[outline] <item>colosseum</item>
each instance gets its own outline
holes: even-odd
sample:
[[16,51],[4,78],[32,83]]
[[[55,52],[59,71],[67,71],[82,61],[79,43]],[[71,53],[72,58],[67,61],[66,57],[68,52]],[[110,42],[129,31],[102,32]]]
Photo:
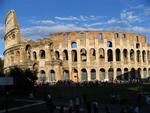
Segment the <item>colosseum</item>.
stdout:
[[71,80],[76,82],[87,81],[100,80],[102,81],[107,80],[111,81],[116,79],[127,80],[141,78],[145,78],[150,76],[150,46],[147,42],[146,36],[142,35],[125,32],[101,31],[83,31],[65,32],[61,32],[52,34],[48,37],[35,41],[24,39],[21,37],[19,24],[18,24],[15,12],[16,11],[12,10],[7,13],[5,24],[5,35],[4,39],[5,43],[4,60],[4,71],[7,72],[11,67],[17,66],[23,68],[29,68],[35,71],[38,77],[38,81],[42,81],[53,82],[60,80]]

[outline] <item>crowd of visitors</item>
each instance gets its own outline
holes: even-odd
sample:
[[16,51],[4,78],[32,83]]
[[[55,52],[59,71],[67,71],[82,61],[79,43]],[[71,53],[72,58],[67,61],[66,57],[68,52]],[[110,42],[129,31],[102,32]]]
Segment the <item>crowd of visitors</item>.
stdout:
[[[59,110],[58,108],[59,113],[102,113],[99,111],[102,111],[99,109],[102,109],[102,105],[101,105],[96,101],[95,100],[93,101],[89,100],[87,95],[83,95],[82,97],[83,101],[84,102],[82,102],[80,97],[76,97],[75,99],[70,99],[68,104],[66,105],[68,106],[60,105]],[[121,110],[117,113],[140,113],[140,107],[139,105],[135,105],[133,106],[121,106],[121,108],[116,108]],[[48,113],[56,113],[56,106],[53,101],[52,96],[49,94],[48,93],[46,100],[46,102]],[[115,113],[111,111],[110,106],[111,105],[105,105],[103,106],[103,110],[104,112],[103,113]],[[65,109],[66,106],[69,109]]]
[[42,85],[55,86],[66,86],[64,87],[69,86],[95,86],[104,85],[119,84],[137,84],[150,83],[150,79],[148,78],[146,79],[136,79],[125,81],[121,80],[117,80],[117,79],[113,81],[101,81],[97,80],[91,81],[87,81],[75,82],[71,80],[60,80],[56,82],[45,82],[47,81],[37,82],[36,85],[38,86],[42,86],[40,85],[44,86]]
[[[93,100],[89,99],[88,95],[82,95],[82,97],[77,96],[76,98],[72,98],[68,101],[64,100],[64,103],[69,103],[66,105],[67,104],[63,105],[63,104],[58,107],[60,108],[57,108],[54,101],[52,96],[49,94],[47,95],[46,100],[47,110],[48,108],[49,113],[56,113],[56,107],[58,112],[59,109],[59,113],[101,113],[102,109],[103,109],[104,112],[102,113],[115,113],[113,112],[112,112],[111,105],[119,105],[120,108],[116,108],[119,109],[119,112],[116,113],[140,113],[141,104],[141,95],[137,95],[137,99],[136,102],[138,103],[131,105],[125,105],[121,104],[121,102],[122,98],[121,98],[120,94],[113,92],[112,92],[108,98],[110,99],[110,102],[105,104],[97,100]],[[125,84],[143,84],[143,81],[136,80],[128,81],[114,81],[110,82],[104,81],[106,82],[98,81],[90,81],[78,82],[74,82],[70,80],[63,80],[65,81],[60,80],[55,83],[52,83],[44,82],[36,84],[38,88],[39,87],[50,87],[48,88],[55,87],[79,87],[86,87],[103,86],[108,85]],[[149,98],[146,100],[150,100]],[[66,108],[67,106],[67,110]]]

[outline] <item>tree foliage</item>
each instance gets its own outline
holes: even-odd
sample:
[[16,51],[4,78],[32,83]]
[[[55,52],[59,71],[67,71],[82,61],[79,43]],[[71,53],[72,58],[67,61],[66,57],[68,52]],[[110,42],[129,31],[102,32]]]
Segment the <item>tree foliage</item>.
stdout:
[[14,78],[14,83],[13,87],[14,91],[15,94],[19,94],[20,96],[20,94],[27,95],[33,91],[34,85],[37,79],[36,74],[35,76],[34,72],[29,69],[26,69],[24,70],[20,68],[16,67],[15,67],[11,69],[10,70],[8,74],[7,72],[8,76],[10,76]]
[[0,59],[0,76],[4,76],[3,71],[4,60],[1,58]]

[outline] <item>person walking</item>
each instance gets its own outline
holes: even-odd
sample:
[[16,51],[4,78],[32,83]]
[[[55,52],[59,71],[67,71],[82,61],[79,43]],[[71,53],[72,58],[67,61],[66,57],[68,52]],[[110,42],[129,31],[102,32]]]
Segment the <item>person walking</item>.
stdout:
[[65,106],[61,105],[59,111],[59,113],[65,113],[64,107]]
[[105,106],[105,113],[110,113],[110,111],[108,107],[109,106]]
[[99,103],[95,101],[94,103],[93,101],[93,113],[99,113],[98,104]]
[[73,107],[74,106],[73,101],[74,100],[70,99],[69,104],[69,108],[68,112],[71,113],[73,113],[74,110]]

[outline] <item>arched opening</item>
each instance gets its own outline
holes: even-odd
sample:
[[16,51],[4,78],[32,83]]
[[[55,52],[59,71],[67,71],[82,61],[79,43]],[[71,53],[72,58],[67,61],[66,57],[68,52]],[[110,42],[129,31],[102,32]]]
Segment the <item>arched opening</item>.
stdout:
[[108,62],[114,61],[113,60],[113,51],[110,49],[108,49],[107,52]]
[[96,78],[96,70],[95,69],[91,69],[91,80],[95,80]]
[[40,50],[39,54],[40,52],[40,55],[39,55],[41,59],[45,59],[45,51],[44,50]]
[[27,47],[25,48],[26,52],[27,59],[31,59],[31,46],[29,44],[25,46]]
[[71,48],[77,48],[77,43],[76,42],[72,42],[71,44]]
[[124,71],[124,80],[129,80],[129,73],[128,68],[125,68]]
[[109,68],[108,73],[108,77],[110,81],[113,81],[114,77],[114,72],[113,68]]
[[80,51],[81,57],[81,61],[84,62],[87,60],[87,54],[86,49],[82,48]]
[[103,48],[100,48],[99,51],[99,58],[102,60],[104,60],[105,56],[105,52]]
[[37,58],[37,55],[35,51],[34,50],[33,55],[34,60],[38,59]]
[[79,78],[78,77],[78,70],[77,69],[73,69],[73,75],[72,73],[73,80],[74,82],[78,82]]
[[11,66],[14,65],[14,56],[12,56],[10,57],[11,65]]
[[140,51],[138,49],[137,54],[137,62],[141,62],[140,57]]
[[138,68],[137,73],[137,78],[140,79],[141,77],[141,68]]
[[16,54],[16,62],[17,60],[19,64],[20,60],[20,51],[17,51]]
[[80,32],[80,37],[83,38],[85,37],[85,33],[84,32]]
[[130,59],[133,63],[134,61],[134,50],[132,48],[130,51]]
[[139,38],[140,37],[136,36],[136,41],[139,42]]
[[106,44],[107,47],[112,47],[112,42],[111,41],[107,41]]
[[68,52],[69,51],[65,50],[63,52],[63,58],[64,62],[66,60],[68,60]]
[[46,75],[44,70],[41,70],[40,73],[39,77],[39,81],[45,81],[46,79]]
[[122,38],[126,38],[126,34],[122,34]]
[[55,72],[54,70],[50,70],[49,82],[50,81],[56,81]]
[[72,62],[77,62],[77,51],[76,50],[72,50],[71,52],[72,58]]
[[120,49],[116,49],[116,61],[120,61],[121,58],[120,53]]
[[96,52],[94,48],[91,48],[90,51],[90,59],[91,61],[96,60]]
[[136,78],[136,75],[135,70],[136,69],[132,68],[130,74],[130,79],[132,80]]
[[69,80],[70,76],[69,78],[69,70],[64,70],[63,73],[63,80]]
[[33,66],[33,70],[36,74],[38,71],[38,64],[36,63],[35,62]]
[[140,44],[138,43],[136,43],[136,48],[139,49],[140,48]]
[[143,77],[146,78],[147,76],[147,69],[145,67],[143,70]]
[[14,34],[12,34],[12,39],[15,39],[16,35]]
[[60,56],[58,51],[55,51],[55,56],[56,60],[58,60]]
[[103,38],[103,34],[101,33],[99,33],[98,37],[101,41]]
[[81,72],[81,80],[83,81],[87,81],[88,79],[88,77],[86,69],[82,69]]
[[122,70],[119,68],[117,68],[117,78],[118,80],[122,80],[123,76],[122,75]]
[[150,67],[148,70],[148,77],[150,77]]
[[143,49],[142,53],[142,57],[144,64],[146,61],[146,53]]
[[127,49],[124,49],[123,52],[123,56],[124,62],[127,62],[128,60],[128,53]]
[[114,36],[115,38],[119,38],[119,34],[117,33],[115,33]]
[[105,80],[105,75],[106,77],[105,73],[105,69],[103,68],[101,68],[99,74],[100,80],[103,80],[101,81]]
[[149,64],[150,62],[150,51],[147,51],[147,58]]

